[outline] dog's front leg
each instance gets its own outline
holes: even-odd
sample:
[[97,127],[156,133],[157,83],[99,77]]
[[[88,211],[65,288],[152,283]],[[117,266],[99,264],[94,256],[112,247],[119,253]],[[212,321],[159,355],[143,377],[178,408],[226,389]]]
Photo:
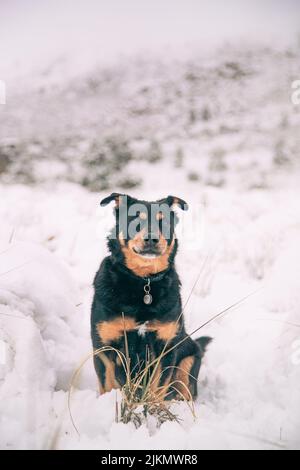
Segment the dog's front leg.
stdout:
[[112,389],[116,389],[120,388],[120,384],[116,376],[116,364],[115,355],[113,352],[107,351],[105,352],[100,352],[94,355],[94,365],[97,375],[99,383],[99,390],[100,394],[111,391]]
[[154,358],[153,371],[151,377],[150,389],[157,399],[158,398],[164,400],[170,398],[172,390],[172,378],[174,374],[174,367],[176,364],[177,351],[175,346],[176,344],[177,333],[180,327],[179,323],[176,321],[160,321],[156,320],[149,323],[147,327],[149,341],[152,346],[152,354]]
[[197,387],[198,377],[203,357],[207,346],[211,341],[211,337],[202,337],[195,340],[189,337],[182,345],[178,352],[177,362],[174,374],[174,387],[177,392],[175,397],[179,399],[191,400],[197,398]]
[[134,319],[130,317],[122,317],[118,316],[110,320],[105,321],[101,321],[96,324],[95,333],[93,337],[94,348],[99,350],[94,356],[94,365],[98,377],[99,383],[100,394],[116,389],[120,388],[125,384],[128,365],[126,354],[126,343],[129,344],[129,354],[131,353],[131,349],[135,347],[136,323]]
[[150,386],[149,384],[150,391],[153,395],[155,399],[167,400],[171,394],[172,388],[172,379],[174,371],[174,367],[176,362],[176,352],[173,350],[169,352],[165,352],[171,347],[166,343],[162,348],[160,344],[160,346],[157,350],[156,355],[152,369]]

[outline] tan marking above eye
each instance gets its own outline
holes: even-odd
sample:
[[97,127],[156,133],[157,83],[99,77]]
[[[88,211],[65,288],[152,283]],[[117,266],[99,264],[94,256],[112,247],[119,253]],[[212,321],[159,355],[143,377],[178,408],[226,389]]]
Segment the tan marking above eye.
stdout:
[[156,215],[156,220],[158,221],[163,219],[164,218],[164,214],[162,212],[158,212]]
[[103,343],[109,343],[112,341],[116,341],[120,339],[124,334],[124,332],[130,331],[135,329],[137,325],[136,321],[132,318],[128,317],[124,318],[122,317],[118,317],[113,320],[100,322],[96,325],[97,331],[100,338]]
[[177,321],[171,322],[165,322],[165,323],[158,321],[153,321],[148,325],[147,330],[150,331],[156,332],[158,338],[164,341],[169,341],[173,339],[176,335],[178,331],[179,327],[179,323]]

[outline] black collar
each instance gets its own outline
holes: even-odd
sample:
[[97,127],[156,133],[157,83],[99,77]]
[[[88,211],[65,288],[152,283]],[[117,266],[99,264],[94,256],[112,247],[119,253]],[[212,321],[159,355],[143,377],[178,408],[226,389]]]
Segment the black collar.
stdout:
[[121,263],[117,263],[116,266],[119,271],[126,275],[127,275],[136,280],[145,282],[146,281],[150,280],[150,282],[156,282],[162,280],[165,276],[171,269],[170,265],[167,269],[156,274],[152,274],[144,277],[141,277],[135,274],[129,269]]

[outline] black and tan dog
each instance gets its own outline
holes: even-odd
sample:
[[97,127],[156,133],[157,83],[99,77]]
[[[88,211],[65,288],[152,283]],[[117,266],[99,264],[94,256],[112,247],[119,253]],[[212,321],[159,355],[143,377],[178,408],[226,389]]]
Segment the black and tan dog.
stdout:
[[[187,211],[187,204],[181,199],[171,196],[155,202],[141,201],[119,193],[114,193],[101,201],[101,206],[105,206],[113,200],[115,204],[116,225],[109,237],[108,246],[111,254],[104,259],[95,277],[94,284],[95,293],[92,306],[91,331],[94,351],[107,345],[125,353],[125,342],[130,359],[131,374],[139,373],[149,359],[157,358],[163,350],[168,352],[162,358],[151,385],[152,389],[163,398],[184,397],[188,399],[197,395],[197,380],[202,358],[210,338],[203,337],[194,341],[185,332],[180,291],[180,281],[174,265],[174,259],[179,245],[174,232],[177,221],[174,205]],[[100,394],[124,386],[126,375],[117,353],[110,349],[94,356],[94,363],[99,382]],[[172,391],[168,388],[172,382]]]

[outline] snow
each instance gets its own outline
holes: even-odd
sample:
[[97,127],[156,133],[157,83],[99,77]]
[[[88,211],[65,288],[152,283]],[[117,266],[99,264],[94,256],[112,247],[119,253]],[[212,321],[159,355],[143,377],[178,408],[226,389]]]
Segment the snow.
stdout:
[[[55,191],[18,185],[0,186],[1,210],[0,334],[5,346],[5,359],[0,366],[1,425],[0,440],[2,448],[85,448],[104,449],[131,448],[165,449],[246,448],[299,448],[300,423],[299,406],[300,367],[295,358],[295,344],[300,338],[299,305],[300,301],[299,278],[300,255],[299,242],[300,229],[299,188],[247,191],[238,194],[224,189],[204,188],[190,195],[192,206],[205,193],[205,237],[199,247],[185,245],[183,236],[177,262],[183,283],[183,295],[186,300],[202,265],[203,271],[185,312],[188,331],[192,331],[220,311],[252,293],[246,301],[200,331],[214,337],[201,370],[195,420],[185,404],[173,405],[182,423],[164,423],[159,430],[149,423],[136,430],[133,425],[115,424],[114,419],[116,391],[99,397],[91,359],[84,365],[78,384],[71,396],[71,410],[80,438],[72,425],[67,406],[69,385],[73,372],[90,353],[89,316],[93,276],[101,259],[106,254],[105,229],[102,233],[98,226],[109,227],[111,208],[99,209],[105,212],[103,218],[95,208],[104,194],[95,194],[71,184],[62,184]],[[161,194],[162,187],[154,191]]]

